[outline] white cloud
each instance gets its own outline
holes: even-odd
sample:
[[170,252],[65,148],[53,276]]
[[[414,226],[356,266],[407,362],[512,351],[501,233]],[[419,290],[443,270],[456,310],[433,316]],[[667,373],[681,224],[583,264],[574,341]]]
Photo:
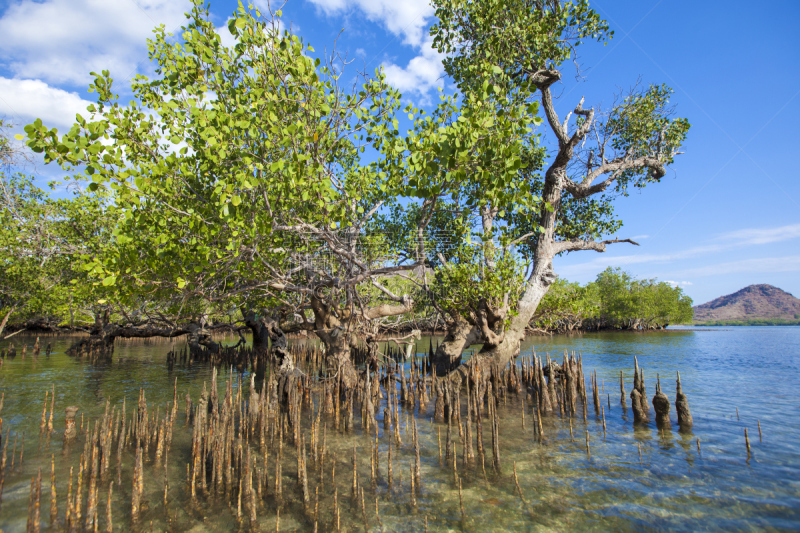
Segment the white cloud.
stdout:
[[67,131],[75,121],[75,116],[79,113],[88,118],[86,108],[91,102],[83,99],[76,93],[52,87],[39,80],[26,80],[8,79],[0,77],[0,115],[14,117],[15,122],[29,123],[39,117],[47,127],[58,127],[61,132]]
[[224,25],[215,29],[216,33],[220,35],[222,45],[229,48],[233,48],[237,43],[238,39],[232,35],[228,27],[227,20]]
[[[384,26],[389,32],[402,38],[404,43],[420,51],[418,55],[409,61],[405,67],[391,62],[384,62],[383,67],[388,83],[405,94],[416,93],[424,97],[432,89],[443,86],[442,78],[444,71],[442,64],[443,55],[431,48],[432,38],[428,35],[429,19],[436,13],[428,0],[309,0],[328,15],[340,15],[352,10],[359,10],[370,20]],[[366,56],[364,49],[358,48],[355,55]]]
[[677,281],[667,280],[664,282],[671,285],[674,287],[684,287],[693,285],[693,283],[689,281]]
[[564,266],[558,272],[566,275],[580,275],[599,271],[609,266],[623,266],[646,263],[664,263],[691,258],[744,247],[779,242],[800,237],[800,224],[794,224],[775,228],[747,229],[737,230],[723,234],[715,239],[716,243],[698,246],[675,252],[663,254],[637,254],[618,256],[601,256],[584,263]]
[[676,277],[695,277],[712,276],[736,273],[755,273],[796,272],[800,271],[800,255],[793,256],[749,259],[723,263],[673,272],[670,274]]
[[721,246],[696,247],[679,252],[668,254],[639,254],[616,256],[608,256],[602,255],[584,263],[563,266],[557,269],[557,273],[567,276],[574,276],[598,272],[608,267],[624,267],[630,265],[646,263],[660,263],[684,259],[694,256],[723,249]]
[[434,15],[434,9],[430,4],[429,0],[309,0],[328,14],[339,14],[354,9],[360,9],[369,20],[383,24],[390,32],[403,38],[405,44],[417,47],[422,44],[428,27],[427,19]]
[[108,69],[116,79],[136,73],[139,63],[147,60],[146,39],[151,38],[153,29],[163,23],[168,31],[176,30],[185,21],[184,14],[189,8],[189,0],[135,0],[119,1],[97,0],[48,0],[41,2],[23,0],[11,5],[0,20],[0,62],[18,78],[39,78],[51,84],[87,85],[91,78],[89,72]]
[[764,244],[782,241],[800,237],[800,224],[795,224],[774,228],[755,228],[738,230],[723,234],[719,238],[720,240],[733,241],[738,245]]
[[630,238],[633,240],[636,241],[647,239],[651,236],[648,235],[646,234],[644,235],[638,235]]
[[442,64],[443,55],[431,47],[432,39],[428,37],[422,47],[421,54],[410,60],[405,68],[388,62],[383,66],[387,81],[392,86],[407,94],[414,92],[424,95],[434,88],[443,86],[443,81],[444,70]]

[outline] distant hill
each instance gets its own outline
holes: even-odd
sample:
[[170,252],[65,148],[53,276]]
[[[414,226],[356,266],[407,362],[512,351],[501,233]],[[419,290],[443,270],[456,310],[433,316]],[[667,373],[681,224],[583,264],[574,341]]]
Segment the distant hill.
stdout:
[[791,294],[771,285],[761,284],[746,287],[732,294],[720,297],[707,303],[693,307],[695,323],[740,323],[744,324],[793,323],[800,323],[800,299],[796,298]]

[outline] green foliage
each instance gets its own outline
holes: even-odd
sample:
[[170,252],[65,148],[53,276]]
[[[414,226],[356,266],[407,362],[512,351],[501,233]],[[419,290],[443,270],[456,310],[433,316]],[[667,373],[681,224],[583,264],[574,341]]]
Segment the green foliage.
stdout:
[[0,184],[2,209],[0,215],[0,310],[3,318],[9,313],[12,322],[36,318],[54,318],[56,322],[77,317],[79,322],[86,319],[85,311],[95,306],[97,298],[108,297],[108,291],[93,287],[80,267],[81,260],[109,236],[109,225],[98,197],[90,197],[79,192],[67,199],[53,199],[43,190],[35,186],[31,177],[20,174],[3,175]]
[[13,158],[14,150],[11,141],[5,133],[5,129],[11,127],[5,119],[0,119],[0,165],[4,166],[10,163]]
[[[220,299],[233,292],[244,295],[246,287],[258,287],[262,296],[274,295],[266,285],[291,269],[288,251],[324,255],[325,243],[297,236],[319,233],[320,228],[358,231],[357,220],[371,206],[403,195],[426,198],[458,193],[464,180],[483,193],[471,199],[496,198],[524,201],[530,193],[508,187],[518,168],[520,145],[537,118],[535,105],[498,112],[507,102],[506,96],[487,85],[480,94],[444,98],[430,116],[409,107],[405,110],[417,116],[413,131],[401,138],[394,114],[399,105],[399,94],[386,85],[381,74],[366,80],[355,94],[345,93],[338,84],[338,74],[307,54],[312,50],[296,36],[278,33],[278,17],[264,20],[259,12],[239,8],[228,29],[239,40],[233,48],[223,46],[205,7],[197,0],[178,44],[171,44],[163,27],[149,43],[150,57],[157,65],[155,80],[138,75],[132,86],[134,98],[127,106],[118,102],[107,72],[97,75],[90,90],[98,94],[97,103],[63,136],[37,121],[26,127],[31,148],[68,169],[82,165],[91,190],[108,189],[114,197],[111,209],[121,221],[108,247],[90,261],[90,271],[107,285],[123,285],[126,293],[146,293],[150,298],[189,297]],[[370,146],[381,155],[375,163],[361,164],[360,154]]]
[[425,213],[420,204],[408,202],[404,205],[394,202],[388,206],[384,213],[379,214],[369,225],[368,232],[379,235],[386,240],[388,246],[405,258],[414,258],[421,243],[426,264],[434,268],[441,265],[441,257],[448,261],[453,259],[459,248],[468,238],[471,231],[469,224],[470,218],[469,210],[451,202],[441,202],[432,214],[420,240],[417,230]]
[[599,309],[596,289],[590,284],[584,287],[577,283],[558,278],[551,286],[541,301],[532,322],[538,328],[548,331],[571,330],[581,326],[587,317],[597,316]]
[[595,282],[600,302],[599,316],[609,323],[626,327],[632,327],[639,323],[646,325],[672,323],[690,323],[693,316],[691,299],[684,295],[682,290],[667,283],[654,280],[637,280],[619,268],[614,269],[610,267],[598,275]]
[[436,295],[436,302],[453,316],[460,315],[471,322],[481,306],[488,306],[493,309],[501,309],[508,306],[507,319],[516,315],[516,306],[525,284],[524,271],[510,252],[495,254],[493,268],[487,268],[485,264],[484,247],[462,244],[453,254],[450,261],[436,269],[434,281],[431,286],[431,292]]
[[[614,106],[602,128],[601,135],[609,146],[618,154],[624,154],[627,159],[648,157],[660,159],[665,165],[673,163],[675,155],[685,140],[690,126],[688,120],[683,118],[671,118],[672,110],[669,105],[669,99],[674,90],[662,84],[635,91],[618,104]],[[659,179],[645,169],[625,170],[617,179],[615,189],[617,193],[626,195],[629,184],[639,188]]]
[[528,75],[542,69],[551,69],[574,57],[574,48],[587,39],[602,42],[613,35],[608,26],[589,6],[586,0],[562,3],[558,0],[433,0],[439,22],[431,31],[436,49],[449,55],[444,61],[445,70],[461,87],[474,85],[476,73],[483,71],[485,65],[494,65],[494,74],[498,82],[519,84]]
[[[376,164],[361,164],[359,155],[369,145],[389,145],[398,135],[391,121],[400,96],[379,77],[365,80],[357,92],[349,94],[338,85],[338,75],[309,54],[314,51],[296,36],[278,32],[279,18],[262,19],[260,12],[239,7],[227,28],[238,41],[233,47],[224,47],[202,2],[196,0],[179,44],[173,44],[162,26],[148,45],[151,59],[156,65],[156,79],[137,76],[131,86],[135,97],[124,106],[113,93],[108,72],[97,75],[90,89],[98,95],[97,103],[89,107],[89,119],[78,115],[76,124],[63,136],[37,121],[26,127],[30,147],[68,170],[82,164],[91,191],[108,190],[114,198],[110,208],[120,221],[107,247],[89,261],[90,272],[106,285],[121,286],[126,294],[146,295],[149,299],[228,300],[235,305],[253,291],[264,297],[274,296],[269,283],[290,270],[289,252],[319,254],[321,243],[296,237],[304,230],[350,227],[364,210],[404,188],[398,173],[380,173]],[[284,232],[279,224],[301,229]]]
[[[443,96],[430,114],[407,105],[413,128],[404,135],[399,131],[400,94],[387,85],[381,72],[361,80],[351,92],[339,84],[341,74],[298,37],[280,29],[280,11],[266,13],[240,4],[227,26],[236,44],[224,46],[203,0],[195,0],[177,44],[161,26],[147,45],[156,76],[134,78],[130,103],[120,103],[107,70],[96,75],[90,89],[98,98],[65,134],[38,121],[25,127],[30,148],[67,170],[79,169],[93,204],[87,211],[101,221],[90,244],[77,253],[96,300],[136,309],[139,316],[153,316],[152,305],[169,316],[232,315],[243,307],[281,306],[300,313],[313,293],[344,309],[389,300],[397,303],[411,281],[387,281],[392,267],[422,261],[435,269],[433,285],[424,289],[452,314],[465,316],[484,306],[512,317],[525,286],[522,264],[532,265],[545,214],[556,211],[555,240],[593,240],[620,229],[610,201],[659,177],[642,166],[612,170],[617,183],[602,196],[565,193],[544,203],[546,153],[534,128],[540,125],[537,76],[574,57],[574,49],[585,40],[606,41],[613,33],[586,1],[562,2],[555,0],[434,0],[439,22],[431,31],[436,49],[447,54],[444,67],[460,89],[457,95]],[[614,108],[597,128],[597,146],[565,169],[577,183],[606,162],[651,157],[668,164],[685,137],[688,122],[670,117],[668,88],[660,86],[634,93]],[[630,303],[590,299],[602,289],[599,285],[581,297],[614,322],[631,310]],[[658,306],[670,297],[667,292],[635,304],[658,320],[669,313]],[[550,305],[563,308],[582,289],[560,285]],[[579,128],[588,115],[578,112],[574,120]],[[383,289],[367,282],[380,276]]]
[[378,147],[386,157],[378,166],[388,174],[400,174],[404,185],[397,192],[402,196],[423,199],[444,199],[460,204],[469,209],[495,203],[524,206],[533,204],[539,200],[517,182],[518,171],[521,167],[524,147],[532,141],[532,127],[541,123],[541,119],[537,116],[538,104],[534,102],[520,106],[514,100],[513,95],[498,89],[487,81],[488,74],[484,73],[483,85],[472,91],[453,96],[442,96],[439,104],[430,115],[417,110],[413,128],[404,139],[390,138],[377,139]]
[[578,328],[601,328],[646,329],[672,324],[691,324],[693,316],[692,300],[684,294],[681,288],[653,279],[639,280],[618,268],[609,268],[598,275],[595,281],[584,286],[559,280],[554,283],[542,301],[533,322],[535,327],[548,330],[570,330]]

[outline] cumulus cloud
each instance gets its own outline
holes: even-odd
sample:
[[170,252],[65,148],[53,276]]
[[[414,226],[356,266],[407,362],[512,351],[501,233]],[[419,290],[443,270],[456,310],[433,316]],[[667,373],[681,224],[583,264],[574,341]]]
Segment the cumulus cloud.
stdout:
[[329,15],[341,14],[354,9],[360,10],[369,20],[382,24],[392,33],[403,38],[404,43],[416,47],[422,45],[428,26],[427,19],[434,15],[434,10],[428,0],[309,0]]
[[37,118],[41,118],[44,124],[49,127],[56,127],[61,131],[68,129],[75,121],[75,116],[79,113],[87,117],[86,107],[92,103],[83,99],[76,93],[52,87],[40,80],[26,80],[8,79],[0,77],[0,115],[14,117],[14,121],[26,124],[32,122]]
[[[442,78],[444,71],[441,63],[443,56],[431,48],[432,40],[428,33],[431,18],[435,13],[428,0],[309,0],[328,15],[341,15],[353,11],[359,11],[369,20],[380,24],[393,34],[401,38],[403,43],[419,51],[418,55],[410,60],[404,67],[390,61],[384,62],[383,67],[388,83],[406,94],[416,94],[425,97],[431,89],[443,86]],[[360,48],[356,50],[356,55],[365,56],[364,50]]]
[[433,88],[443,87],[443,78],[444,70],[442,64],[442,60],[444,56],[431,47],[432,41],[429,36],[422,47],[420,55],[411,59],[405,68],[388,62],[384,64],[384,71],[388,83],[405,94],[414,92],[424,95]]
[[176,29],[185,22],[184,13],[189,10],[189,0],[143,0],[110,2],[106,0],[47,0],[43,1],[23,0],[11,5],[0,20],[0,62],[18,78],[38,78],[50,84],[87,85],[91,80],[90,71],[110,70],[116,78],[133,75],[142,62],[147,60],[146,39],[151,38],[153,28],[163,23],[168,32]]

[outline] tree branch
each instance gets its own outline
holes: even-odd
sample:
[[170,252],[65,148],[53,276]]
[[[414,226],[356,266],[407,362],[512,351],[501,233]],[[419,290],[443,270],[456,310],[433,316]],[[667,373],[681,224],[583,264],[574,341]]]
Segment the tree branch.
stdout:
[[626,242],[638,246],[640,244],[630,239],[614,239],[601,241],[597,241],[577,239],[578,240],[563,241],[557,242],[553,244],[553,248],[556,254],[573,251],[584,250],[593,250],[599,252],[606,252],[606,245],[616,243],[621,243]]
[[[625,171],[647,168],[651,169],[653,179],[659,179],[666,175],[666,167],[657,157],[641,157],[632,159],[619,158],[603,164],[588,174],[579,184],[570,179],[565,179],[564,188],[576,199],[584,198],[604,191]],[[608,178],[596,184],[591,185],[599,176],[611,173]]]
[[409,296],[404,295],[402,305],[394,305],[384,304],[369,308],[364,313],[364,317],[368,320],[373,320],[373,319],[399,315],[409,312],[413,309],[413,301]]

